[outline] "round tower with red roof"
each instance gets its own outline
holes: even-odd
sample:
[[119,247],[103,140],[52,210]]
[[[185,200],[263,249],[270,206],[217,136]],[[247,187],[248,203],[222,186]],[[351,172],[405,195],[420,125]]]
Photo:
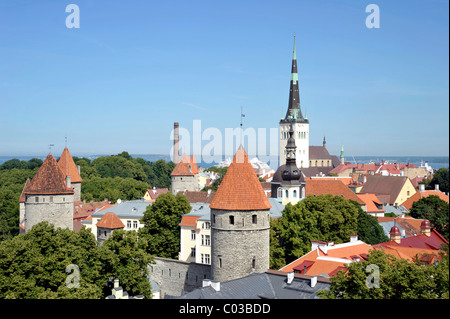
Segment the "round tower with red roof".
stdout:
[[230,166],[210,205],[211,213],[211,272],[212,280],[221,281],[226,281],[245,276],[254,272],[259,273],[266,272],[269,266],[270,203],[254,171],[245,151],[241,145],[236,153]]

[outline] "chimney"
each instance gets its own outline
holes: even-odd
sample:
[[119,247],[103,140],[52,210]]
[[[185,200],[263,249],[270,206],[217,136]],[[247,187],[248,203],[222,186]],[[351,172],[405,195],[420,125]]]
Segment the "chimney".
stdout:
[[317,276],[311,276],[311,287],[314,288],[317,283]]
[[425,184],[421,183],[419,185],[419,192],[421,193],[425,192]]
[[79,164],[77,167],[77,169],[79,174],[81,174],[81,168]]
[[287,284],[290,285],[294,279],[294,272],[288,272],[287,275]]
[[430,222],[426,219],[424,219],[421,224],[420,228],[421,232],[421,234],[425,234],[428,237],[430,237],[430,228],[431,230]]
[[176,122],[174,124],[174,142],[173,153],[174,151],[173,158],[173,162],[176,164],[178,164],[179,160],[179,124],[180,123]]
[[401,234],[399,228],[397,226],[393,226],[390,231],[390,240],[392,241],[394,241],[398,244],[400,244],[401,240]]
[[114,288],[118,288],[119,286],[119,279],[117,278],[115,279],[114,280]]
[[350,242],[352,243],[358,241],[358,235],[350,235]]
[[438,192],[439,190],[439,184],[435,184],[435,191]]
[[71,179],[70,175],[67,175],[66,178],[66,184],[67,188],[71,188],[72,187],[71,184]]
[[209,279],[203,279],[202,283],[202,287],[204,287],[211,286],[216,292],[220,291],[220,281],[216,281]]

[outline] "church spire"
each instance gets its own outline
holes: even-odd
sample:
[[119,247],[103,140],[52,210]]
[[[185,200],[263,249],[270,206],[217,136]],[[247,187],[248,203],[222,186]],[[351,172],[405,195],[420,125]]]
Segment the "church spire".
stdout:
[[285,120],[289,121],[300,122],[305,121],[301,111],[300,105],[299,90],[298,78],[297,63],[296,51],[295,38],[294,34],[294,44],[292,61],[291,74],[290,88],[288,109],[286,115]]

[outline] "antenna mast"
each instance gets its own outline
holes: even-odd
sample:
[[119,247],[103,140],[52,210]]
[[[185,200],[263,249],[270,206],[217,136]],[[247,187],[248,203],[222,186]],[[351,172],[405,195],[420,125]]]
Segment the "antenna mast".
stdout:
[[241,130],[240,135],[240,143],[242,146],[243,142],[243,117],[245,117],[245,114],[243,114],[243,108],[241,105],[241,109],[240,126]]

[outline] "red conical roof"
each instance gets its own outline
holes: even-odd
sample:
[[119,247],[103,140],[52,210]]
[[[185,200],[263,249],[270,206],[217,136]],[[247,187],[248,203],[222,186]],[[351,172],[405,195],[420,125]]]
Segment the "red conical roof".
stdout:
[[232,210],[261,210],[270,209],[271,207],[270,203],[252,166],[244,149],[241,146],[236,153],[231,164],[228,169],[209,207],[213,209]]
[[81,183],[82,179],[78,171],[76,164],[75,164],[71,155],[67,147],[66,146],[59,160],[58,164],[61,169],[65,175],[65,176],[69,175],[71,178],[71,183]]
[[115,229],[124,228],[125,226],[121,220],[119,219],[117,215],[111,212],[107,212],[99,221],[96,225],[97,227],[111,229]]
[[73,188],[67,188],[65,179],[65,175],[60,168],[53,155],[49,154],[41,166],[36,174],[31,181],[28,186],[24,191],[25,194],[73,194],[74,192]]

